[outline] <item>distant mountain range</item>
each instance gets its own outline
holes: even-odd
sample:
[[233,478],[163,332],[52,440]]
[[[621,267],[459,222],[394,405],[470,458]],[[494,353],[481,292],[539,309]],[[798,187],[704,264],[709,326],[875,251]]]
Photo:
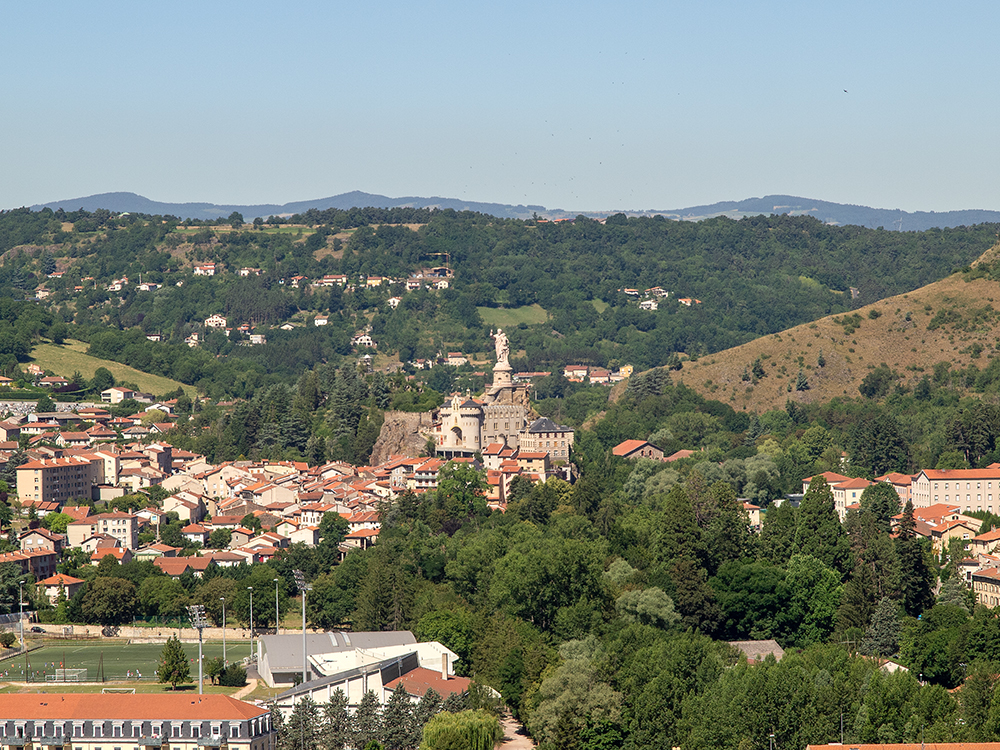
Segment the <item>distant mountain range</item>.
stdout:
[[774,214],[810,215],[826,223],[841,225],[856,225],[872,228],[882,227],[886,229],[911,231],[1000,222],[1000,211],[988,210],[964,210],[941,212],[908,212],[897,209],[885,209],[838,203],[786,195],[771,195],[739,201],[729,201],[668,211],[657,211],[645,212],[651,214],[662,214],[671,218],[694,221],[722,215],[738,218],[749,215]]
[[175,216],[185,219],[218,219],[239,211],[248,222],[254,218],[301,213],[311,209],[348,209],[358,207],[390,208],[395,207],[433,208],[475,211],[505,218],[531,218],[533,213],[545,211],[544,207],[477,202],[438,197],[405,197],[395,198],[356,191],[326,198],[278,204],[242,205],[223,205],[208,203],[170,203],[154,201],[134,193],[124,192],[106,193],[31,206],[34,211],[47,207],[55,210],[59,208],[69,211],[80,209],[91,211],[101,208],[113,211]]
[[[370,207],[386,208],[397,207],[434,208],[475,211],[503,218],[528,219],[535,214],[549,218],[559,218],[581,214],[602,218],[616,211],[580,212],[547,209],[539,205],[515,205],[468,201],[438,197],[391,197],[354,191],[326,198],[279,204],[244,205],[223,205],[208,203],[168,203],[156,201],[128,192],[106,193],[36,205],[32,209],[94,210],[100,208],[121,212],[172,215],[185,219],[218,219],[239,211],[248,222],[256,217],[301,213],[311,209]],[[762,197],[668,210],[624,211],[630,215],[663,215],[672,219],[696,221],[717,216],[740,217],[763,214],[810,215],[826,223],[912,231],[986,223],[1000,223],[1000,210],[965,210],[941,212],[910,212],[838,203],[786,195],[771,195]]]

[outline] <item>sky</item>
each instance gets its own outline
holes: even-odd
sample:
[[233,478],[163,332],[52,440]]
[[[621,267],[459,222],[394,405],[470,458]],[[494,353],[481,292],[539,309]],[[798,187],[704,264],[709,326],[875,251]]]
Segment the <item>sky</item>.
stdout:
[[358,190],[390,196],[434,196],[585,211],[670,209],[776,193],[904,210],[999,209],[1000,58],[995,45],[1000,3],[893,1],[697,2],[477,2],[473,0],[276,2],[92,1],[5,2],[0,30],[0,207],[9,208],[114,191],[131,191],[159,201],[246,204],[307,200]]

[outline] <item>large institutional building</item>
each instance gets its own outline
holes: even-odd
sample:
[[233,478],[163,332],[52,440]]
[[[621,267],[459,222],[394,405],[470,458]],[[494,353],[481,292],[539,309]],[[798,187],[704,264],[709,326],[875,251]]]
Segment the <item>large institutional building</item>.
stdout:
[[0,729],[4,750],[21,750],[26,746],[51,750],[143,750],[150,748],[177,750],[196,750],[226,746],[231,750],[275,750],[276,734],[271,724],[269,710],[222,695],[160,694],[8,694],[0,704]]
[[995,467],[985,469],[923,470],[913,477],[911,488],[912,501],[915,508],[925,508],[938,503],[950,503],[959,506],[967,512],[976,511],[1000,512],[1000,468]]

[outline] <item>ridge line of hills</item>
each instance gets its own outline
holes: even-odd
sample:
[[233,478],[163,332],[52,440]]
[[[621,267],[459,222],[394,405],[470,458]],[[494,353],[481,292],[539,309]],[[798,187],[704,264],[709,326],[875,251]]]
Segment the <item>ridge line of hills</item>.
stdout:
[[[936,383],[948,381],[968,392],[989,390],[998,369],[993,363],[999,352],[996,343],[1000,334],[1000,286],[992,265],[1000,258],[1000,245],[991,248],[969,267],[912,291],[887,297],[847,313],[824,316],[704,357],[686,361],[676,378],[705,397],[721,401],[740,411],[761,413],[782,407],[789,401],[804,404],[826,403],[836,398],[882,397],[891,392],[914,393],[926,377]],[[760,362],[763,377],[754,374],[754,362]],[[798,390],[799,373],[805,378],[807,387]]]
[[[302,213],[311,209],[393,208],[398,207],[452,209],[458,211],[473,211],[509,219],[529,219],[536,214],[548,218],[564,218],[581,214],[593,217],[604,217],[618,210],[573,212],[561,209],[549,209],[540,205],[515,205],[437,197],[391,197],[358,191],[353,191],[324,198],[276,204],[239,205],[202,202],[173,203],[156,201],[131,192],[111,192],[32,205],[32,210],[61,208],[67,211],[107,209],[111,211],[176,216],[183,219],[213,220],[226,217],[235,212],[243,214],[245,219]],[[853,225],[891,230],[917,231],[985,223],[1000,223],[1000,211],[981,209],[958,210],[942,212],[926,211],[909,212],[898,209],[877,208],[785,195],[770,195],[738,201],[726,201],[684,208],[657,210],[626,210],[621,212],[635,216],[661,215],[671,219],[694,221],[720,216],[738,219],[749,215],[772,214],[808,215],[830,224]]]

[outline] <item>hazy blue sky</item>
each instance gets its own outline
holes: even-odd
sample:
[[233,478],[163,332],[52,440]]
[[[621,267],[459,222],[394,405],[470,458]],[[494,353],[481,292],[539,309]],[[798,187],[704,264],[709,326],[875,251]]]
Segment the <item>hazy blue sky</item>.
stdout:
[[1000,99],[998,95],[1000,2],[631,2],[267,2],[76,2],[4,2],[0,41],[0,206],[11,207],[110,191],[134,191],[156,200],[231,203],[287,202],[360,190],[392,196],[433,195],[580,210],[670,208],[777,193],[906,210],[1000,209]]

